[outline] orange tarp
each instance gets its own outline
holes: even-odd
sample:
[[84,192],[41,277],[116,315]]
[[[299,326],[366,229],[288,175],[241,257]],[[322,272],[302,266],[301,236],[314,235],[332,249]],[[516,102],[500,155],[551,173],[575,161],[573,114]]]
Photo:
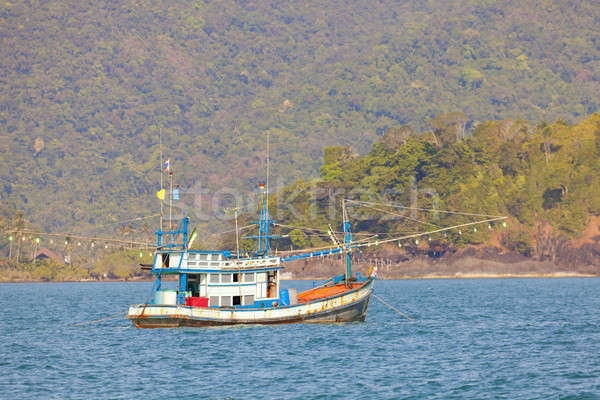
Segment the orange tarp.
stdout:
[[297,297],[299,303],[307,302],[313,300],[320,299],[336,295],[353,289],[361,286],[363,284],[352,284],[352,287],[348,288],[343,284],[339,284],[337,285],[311,289],[298,294]]

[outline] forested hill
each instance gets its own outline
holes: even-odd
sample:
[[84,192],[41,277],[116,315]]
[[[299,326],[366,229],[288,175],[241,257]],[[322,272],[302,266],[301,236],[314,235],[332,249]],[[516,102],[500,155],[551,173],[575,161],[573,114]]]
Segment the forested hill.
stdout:
[[[428,231],[481,219],[481,214],[504,215],[509,217],[507,226],[498,223],[449,231],[447,236],[439,233],[430,236],[433,241],[422,240],[420,248],[427,250],[431,246],[483,245],[511,251],[540,260],[560,261],[565,265],[599,265],[600,256],[600,116],[598,112],[575,126],[560,121],[531,128],[522,121],[508,120],[487,122],[479,125],[470,137],[460,137],[460,124],[450,119],[439,121],[438,127],[428,134],[416,134],[408,130],[390,129],[366,156],[359,157],[341,147],[326,148],[320,181],[311,183],[299,182],[286,188],[272,201],[273,211],[284,224],[301,227],[318,226],[325,231],[331,222],[330,207],[333,200],[338,206],[342,197],[419,208],[470,212],[471,216],[418,211],[413,212],[381,205],[353,213],[353,230],[380,233],[379,238],[397,237],[407,233]],[[296,230],[288,238],[296,247],[327,245],[329,237],[310,236],[310,231]],[[335,226],[341,226],[340,215],[337,211]],[[289,249],[290,243],[280,243],[279,248]],[[391,215],[378,211],[393,211]]]
[[25,211],[26,217],[48,229],[88,228],[149,213],[159,175],[159,130],[163,136],[165,156],[170,158],[181,187],[230,185],[238,188],[264,175],[265,133],[271,133],[273,173],[288,181],[317,174],[324,145],[342,144],[364,153],[388,129],[408,124],[420,132],[431,128],[427,121],[437,115],[458,111],[463,112],[467,131],[479,121],[522,117],[532,121],[563,119],[573,123],[598,109],[600,86],[600,17],[596,1],[499,1],[489,0],[320,2],[108,0],[13,0],[0,3],[0,175],[2,204]]
[[[271,217],[277,220],[272,232],[271,248],[276,251],[331,245],[332,236],[324,234],[330,226],[335,230],[341,226],[341,198],[355,200],[346,203],[355,240],[369,240],[374,246],[365,247],[355,255],[359,268],[361,259],[384,258],[396,264],[392,276],[430,276],[466,274],[533,274],[574,273],[599,275],[600,255],[600,112],[572,126],[560,120],[552,124],[541,123],[534,127],[522,120],[489,121],[478,125],[471,135],[463,135],[461,121],[456,115],[436,118],[434,130],[418,134],[406,128],[389,129],[367,154],[361,156],[341,146],[326,147],[320,177],[311,181],[297,181],[272,195],[269,203]],[[0,235],[0,281],[36,280],[123,279],[143,276],[138,263],[151,263],[152,255],[147,248],[130,249],[126,240],[152,241],[151,229],[122,232],[122,244],[66,237],[58,239],[41,235],[41,245],[59,256],[36,263],[29,262],[38,247],[35,235],[15,233],[13,242]],[[317,256],[312,264],[292,264],[291,270],[298,278],[339,273],[340,262],[327,263]],[[509,216],[506,226],[500,221],[481,224],[399,241],[394,238],[415,232],[425,232],[482,219],[481,214]],[[236,234],[231,230],[226,234],[213,237],[203,234],[195,246],[212,249],[232,250],[236,248]],[[22,215],[0,206],[0,226],[18,230],[31,225]],[[245,230],[239,244],[243,253],[256,249],[255,239],[245,238]],[[468,211],[470,215],[425,212],[431,208],[438,210]],[[244,213],[240,218],[241,227],[257,217]],[[414,209],[391,208],[390,204],[408,206]],[[61,258],[68,256],[72,264],[64,265]],[[356,208],[357,201],[365,201],[366,207]],[[382,246],[385,239],[395,240]]]

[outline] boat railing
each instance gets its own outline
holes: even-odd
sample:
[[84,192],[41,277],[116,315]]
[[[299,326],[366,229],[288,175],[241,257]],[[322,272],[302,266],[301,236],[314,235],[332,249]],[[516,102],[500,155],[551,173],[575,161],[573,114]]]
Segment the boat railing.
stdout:
[[248,259],[229,259],[222,257],[212,259],[212,257],[198,257],[203,254],[190,253],[183,251],[177,252],[169,252],[169,256],[168,265],[164,265],[159,261],[155,262],[154,270],[167,270],[171,271],[178,270],[209,270],[232,269],[252,269],[256,268],[277,266],[281,264],[281,259],[278,257],[252,258]]

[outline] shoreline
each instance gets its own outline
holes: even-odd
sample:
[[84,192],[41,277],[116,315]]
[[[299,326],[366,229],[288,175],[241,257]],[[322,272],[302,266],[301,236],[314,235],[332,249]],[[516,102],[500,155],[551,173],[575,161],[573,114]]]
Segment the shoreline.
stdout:
[[564,272],[557,272],[555,273],[523,274],[476,274],[465,273],[467,274],[458,273],[455,275],[425,275],[416,277],[406,276],[395,278],[386,278],[389,279],[418,280],[433,279],[492,279],[515,278],[587,278],[600,277],[600,275],[594,274],[588,274]]
[[[572,272],[553,272],[555,273],[513,274],[501,274],[461,273],[457,273],[453,275],[442,275],[428,274],[417,276],[402,275],[391,277],[378,277],[377,280],[409,280],[458,279],[507,279],[526,278],[530,279],[561,278],[598,278],[600,275],[594,274],[587,274]],[[110,283],[133,282],[153,282],[155,279],[132,279],[110,280],[97,280],[87,279],[85,280],[55,280],[51,281],[37,280],[28,280],[0,281],[0,284],[29,283]],[[331,277],[299,277],[297,278],[280,279],[283,281],[293,281],[297,280],[314,281],[331,279]]]

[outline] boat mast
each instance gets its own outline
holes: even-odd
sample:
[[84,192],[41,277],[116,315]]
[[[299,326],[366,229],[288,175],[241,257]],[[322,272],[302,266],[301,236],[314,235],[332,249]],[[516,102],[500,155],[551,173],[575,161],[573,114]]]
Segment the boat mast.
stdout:
[[261,255],[268,256],[269,250],[269,226],[272,221],[270,220],[268,210],[268,192],[265,188],[264,184],[261,182],[260,187],[263,192],[264,200],[262,209],[260,213],[259,228],[259,239],[257,255]]
[[[160,182],[160,191],[162,194],[163,186],[163,163],[162,142],[162,127],[160,127],[159,130],[159,140],[160,158],[159,162]],[[163,231],[163,200],[159,198],[160,202],[160,230]]]
[[173,229],[172,228],[172,210],[173,190],[173,172],[171,171],[169,171],[170,181],[170,186],[169,205],[169,230]]
[[268,242],[269,234],[269,225],[271,221],[269,221],[268,201],[269,193],[269,185],[270,163],[270,135],[268,130],[267,132],[267,142],[266,179],[265,203],[264,208],[265,218],[263,223],[264,235],[264,245],[265,257],[268,256],[269,248],[269,240]]
[[266,172],[266,204],[265,208],[267,211],[267,220],[268,218],[268,204],[269,186],[270,164],[270,135],[268,130],[267,133],[267,156],[266,163],[267,161]]
[[240,256],[239,247],[239,238],[238,219],[238,212],[239,208],[237,207],[235,208],[234,209],[235,224],[236,236],[236,244],[237,258],[239,261]]
[[263,208],[260,213],[259,230],[259,243],[258,254],[264,254],[265,258],[269,253],[269,224],[274,221],[270,221],[268,207],[269,185],[270,163],[270,136],[267,130],[267,136],[266,179],[266,189],[264,183],[260,183],[260,187],[263,191],[264,199]]
[[350,243],[351,245],[350,223],[348,219],[345,203],[345,199],[342,199],[343,224],[344,238],[344,242],[346,250],[346,269],[345,276],[346,286],[349,286],[349,281],[351,277],[351,250]]

